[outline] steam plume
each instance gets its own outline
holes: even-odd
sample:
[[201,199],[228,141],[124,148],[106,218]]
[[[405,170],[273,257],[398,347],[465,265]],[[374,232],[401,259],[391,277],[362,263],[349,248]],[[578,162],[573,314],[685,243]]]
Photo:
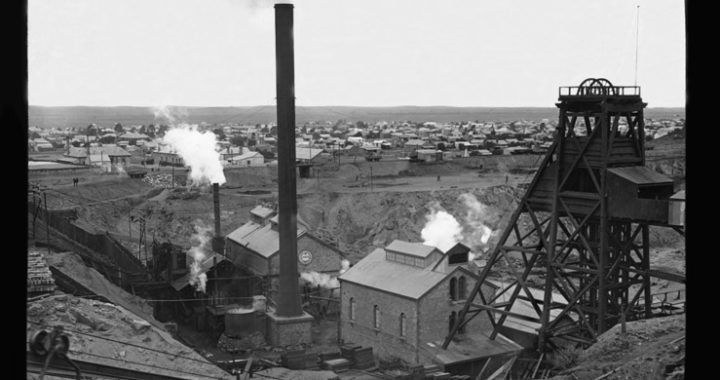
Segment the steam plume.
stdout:
[[336,277],[333,277],[327,274],[312,271],[310,272],[302,272],[300,275],[302,279],[306,282],[315,286],[319,286],[323,288],[332,289],[339,288],[340,286],[339,282]]
[[202,269],[201,265],[206,259],[205,251],[207,250],[207,245],[211,238],[211,228],[204,225],[204,223],[200,220],[196,220],[194,226],[195,232],[192,236],[193,246],[189,249],[188,254],[192,257],[193,261],[190,266],[190,275],[189,284],[195,286],[196,290],[205,293],[205,289],[207,278],[206,273],[200,273]]
[[173,148],[183,159],[186,164],[190,166],[190,175],[189,180],[191,184],[196,185],[215,183],[222,184],[226,182],[219,153],[216,150],[216,135],[211,132],[199,132],[196,125],[181,124],[168,131],[165,135],[163,140]]
[[[470,247],[472,252],[479,252],[487,250],[488,246],[488,241],[497,233],[488,225],[491,225],[495,216],[489,209],[472,194],[468,193],[460,194],[458,199],[462,202],[465,208],[466,212],[463,219],[463,230],[462,239],[463,243]],[[476,257],[470,258],[475,259]]]
[[339,272],[340,275],[346,272],[350,267],[350,262],[347,260],[343,259],[341,262],[341,268]]
[[426,216],[427,222],[421,232],[421,236],[424,244],[437,247],[444,252],[449,249],[462,239],[462,228],[456,219],[444,210],[443,211],[437,203],[431,207],[432,209],[431,213]]

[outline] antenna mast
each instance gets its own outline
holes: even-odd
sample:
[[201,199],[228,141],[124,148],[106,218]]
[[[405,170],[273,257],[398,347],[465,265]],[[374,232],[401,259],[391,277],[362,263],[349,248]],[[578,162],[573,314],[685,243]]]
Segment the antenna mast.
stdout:
[[636,7],[637,20],[636,18],[636,42],[635,63],[635,78],[634,85],[637,86],[637,80],[638,58],[638,52],[639,30],[639,10],[640,6],[638,4]]

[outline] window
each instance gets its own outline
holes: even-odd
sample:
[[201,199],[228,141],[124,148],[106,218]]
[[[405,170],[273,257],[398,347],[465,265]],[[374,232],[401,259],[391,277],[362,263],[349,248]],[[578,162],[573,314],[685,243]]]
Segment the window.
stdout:
[[381,328],[380,327],[380,310],[378,306],[376,305],[374,305],[374,327],[377,329]]
[[422,258],[415,258],[415,266],[422,267],[424,267],[424,259]]
[[466,298],[466,280],[465,276],[460,276],[458,283],[458,299],[462,300]]
[[355,302],[354,298],[350,298],[349,307],[349,316],[350,320],[355,320]]
[[454,276],[453,278],[451,278],[449,286],[450,299],[454,301],[457,299],[457,291],[456,293],[457,285],[457,280]]
[[463,252],[459,253],[451,254],[448,259],[448,263],[452,265],[453,264],[459,264],[466,263],[468,260],[468,252]]
[[404,313],[401,313],[400,316],[400,335],[401,337],[405,337],[406,335],[406,317]]

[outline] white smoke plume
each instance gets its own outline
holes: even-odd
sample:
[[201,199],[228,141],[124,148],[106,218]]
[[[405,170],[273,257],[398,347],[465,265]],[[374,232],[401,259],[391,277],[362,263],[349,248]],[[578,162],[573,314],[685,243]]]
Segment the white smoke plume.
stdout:
[[496,215],[490,211],[488,207],[481,202],[472,194],[468,193],[460,194],[458,199],[462,202],[465,208],[466,212],[463,218],[463,224],[462,243],[471,248],[471,252],[476,252],[471,259],[475,259],[482,252],[487,251],[489,239],[498,234],[490,227],[496,218]]
[[327,274],[312,271],[310,272],[302,272],[300,275],[303,280],[308,283],[314,286],[319,286],[326,289],[333,289],[341,287],[336,277],[333,277]]
[[202,268],[201,265],[207,258],[205,253],[208,248],[207,246],[212,236],[210,227],[204,225],[204,223],[200,220],[196,220],[194,225],[195,233],[192,235],[191,240],[193,242],[193,246],[189,249],[188,254],[193,260],[190,266],[190,275],[189,284],[195,286],[196,290],[205,293],[205,288],[207,280],[207,277],[205,273],[200,273]]
[[169,130],[164,136],[163,141],[168,144],[182,157],[184,161],[190,168],[189,181],[191,185],[199,185],[217,183],[221,185],[226,182],[221,161],[220,155],[216,150],[217,143],[216,136],[213,132],[209,131],[202,132],[198,131],[196,125],[180,124]]
[[187,117],[187,112],[184,108],[178,107],[172,107],[165,105],[161,105],[152,108],[155,120],[161,123],[166,123],[170,125],[174,125],[178,123]]
[[347,260],[343,259],[341,262],[341,268],[339,272],[340,276],[341,275],[347,271],[350,267],[350,262]]
[[424,244],[438,247],[440,250],[445,251],[451,248],[461,240],[463,230],[459,222],[451,215],[444,210],[437,204],[431,206],[431,213],[426,216],[427,221],[425,226],[421,231],[421,235]]

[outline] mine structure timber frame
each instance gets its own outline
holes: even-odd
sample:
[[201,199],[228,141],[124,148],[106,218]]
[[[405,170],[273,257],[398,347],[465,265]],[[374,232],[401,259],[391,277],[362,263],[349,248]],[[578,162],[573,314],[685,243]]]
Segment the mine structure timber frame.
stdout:
[[[645,220],[611,217],[608,211],[607,169],[620,166],[645,166],[643,109],[646,105],[631,87],[628,92],[601,80],[590,84],[569,88],[568,95],[561,95],[557,106],[560,112],[556,138],[488,259],[456,322],[443,343],[443,349],[447,347],[457,332],[473,318],[486,312],[492,326],[491,339],[496,339],[508,317],[539,323],[537,348],[543,351],[558,348],[556,338],[588,345],[592,344],[598,336],[620,321],[650,317],[652,313],[651,280],[649,242],[649,224],[657,224]],[[479,290],[490,274],[502,267],[510,272],[513,280],[489,299]],[[542,299],[531,292],[528,280],[531,273],[544,278]],[[528,302],[537,316],[512,313],[511,308],[518,299]],[[623,139],[625,155],[614,154],[615,143]],[[627,131],[620,134],[619,121],[622,116],[626,119]],[[521,215],[526,215],[530,229],[523,233]],[[582,188],[578,187],[578,176],[583,176]],[[576,130],[583,130],[585,136],[576,135]],[[513,264],[510,252],[514,256],[519,265]]]

